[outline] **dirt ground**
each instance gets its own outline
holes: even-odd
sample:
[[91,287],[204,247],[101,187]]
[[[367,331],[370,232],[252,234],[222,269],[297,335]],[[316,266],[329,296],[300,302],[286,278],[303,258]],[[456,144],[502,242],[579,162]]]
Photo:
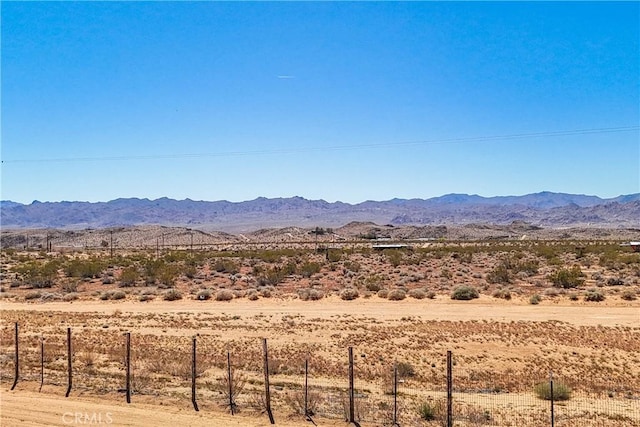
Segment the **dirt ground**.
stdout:
[[[524,361],[540,356],[536,351],[547,346],[542,339],[546,333],[551,346],[560,351],[551,362],[558,363],[573,354],[609,357],[616,362],[610,371],[627,368],[637,360],[640,312],[637,305],[592,305],[546,301],[535,307],[517,299],[505,302],[484,296],[474,301],[456,301],[443,299],[390,301],[375,297],[348,302],[331,296],[319,302],[274,298],[251,301],[239,299],[228,302],[182,300],[178,301],[122,302],[83,301],[40,303],[2,303],[3,348],[6,358],[11,354],[11,322],[18,321],[24,325],[24,334],[31,337],[49,325],[52,334],[65,325],[81,330],[85,341],[101,334],[107,322],[118,336],[122,330],[130,329],[135,333],[159,338],[181,336],[185,339],[197,333],[223,347],[210,351],[220,351],[231,342],[240,342],[240,348],[264,336],[282,351],[278,357],[295,359],[282,350],[290,345],[317,344],[315,351],[331,362],[332,349],[352,344],[369,355],[377,355],[377,340],[385,341],[403,331],[418,341],[441,328],[452,328],[456,332],[438,342],[433,340],[433,352],[440,353],[451,347],[458,357],[461,370],[472,369],[485,358],[481,365],[494,365],[498,371],[528,369]],[[3,426],[121,425],[126,426],[268,426],[267,416],[248,412],[233,417],[209,406],[197,414],[184,398],[179,405],[167,404],[164,399],[135,395],[133,404],[122,403],[122,396],[115,393],[94,397],[91,392],[75,393],[65,400],[63,387],[49,387],[40,394],[33,379],[19,383],[16,390],[9,392],[6,372],[2,387],[0,420]],[[500,396],[500,405],[511,408],[547,407],[530,396],[527,401],[519,394],[512,393]],[[606,336],[610,336],[612,349],[589,348],[590,342],[565,342],[565,335],[577,332],[597,341]],[[311,425],[302,418],[292,416],[281,408],[276,411],[277,425],[290,426]],[[407,338],[396,341],[398,356],[412,361],[418,371],[426,370],[410,346],[398,345]],[[638,400],[621,400],[619,412],[639,417]],[[346,424],[341,420],[321,418],[315,420],[318,425],[333,426]],[[475,396],[475,404],[492,397]],[[208,330],[217,331],[219,336],[205,336]],[[628,374],[637,378],[637,366]],[[393,350],[380,347],[381,355]],[[281,380],[290,378],[282,374],[274,378]],[[491,324],[492,333],[481,329]],[[616,425],[614,420],[597,425]],[[382,424],[362,422],[362,426]],[[428,354],[424,349],[417,354]]]

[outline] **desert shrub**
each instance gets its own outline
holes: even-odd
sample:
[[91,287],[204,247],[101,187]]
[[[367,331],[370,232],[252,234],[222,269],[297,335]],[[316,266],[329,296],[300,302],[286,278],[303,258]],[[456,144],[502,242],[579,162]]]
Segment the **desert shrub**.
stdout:
[[510,300],[512,296],[511,297],[511,292],[507,289],[496,289],[492,294],[493,297],[508,300]]
[[230,301],[235,298],[234,297],[234,293],[232,291],[225,289],[221,289],[216,293],[215,298],[216,301]]
[[621,286],[625,284],[624,280],[620,278],[614,278],[612,277],[608,279],[606,283],[610,286]]
[[115,300],[117,300],[124,299],[126,296],[125,292],[121,291],[111,291],[110,294],[110,299]]
[[539,294],[535,294],[530,297],[529,302],[530,304],[535,305],[539,304],[541,302],[542,298]]
[[570,269],[561,269],[549,275],[548,278],[553,284],[554,286],[559,287],[566,289],[574,288],[580,286],[584,281],[584,275],[581,270],[579,266],[575,266]]
[[501,264],[489,272],[486,277],[487,282],[493,284],[507,284],[512,282],[512,278],[509,270],[505,264]]
[[427,295],[425,291],[421,289],[413,289],[408,292],[408,294],[409,296],[416,299],[422,299],[426,298]]
[[395,301],[404,300],[406,297],[406,293],[404,290],[400,289],[393,289],[388,292],[387,298],[390,300]]
[[436,293],[433,291],[429,291],[426,293],[426,297],[429,299],[435,299],[436,297]]
[[414,366],[411,363],[407,362],[398,362],[396,365],[397,372],[399,377],[404,378],[414,377],[416,374]]
[[49,288],[53,285],[58,274],[59,262],[57,261],[49,261],[41,264],[34,261],[30,261],[12,269],[22,278],[22,281],[36,289],[45,288]]
[[126,296],[125,292],[117,290],[111,290],[102,293],[99,298],[102,300],[117,300],[124,299]]
[[313,301],[321,299],[324,297],[324,293],[320,290],[308,288],[303,288],[305,289],[299,289],[297,293],[300,299],[304,301],[312,300]]
[[300,266],[299,271],[299,272],[303,277],[308,278],[312,276],[314,274],[316,274],[320,272],[321,268],[320,264],[313,262],[306,262]]
[[115,283],[115,281],[113,277],[109,276],[104,276],[101,281],[103,285],[107,285]]
[[598,290],[594,289],[591,289],[586,292],[584,299],[586,301],[595,302],[599,302],[604,300],[605,298],[604,294]]
[[[293,411],[295,414],[313,416],[317,411],[323,402],[323,395],[317,391],[308,391],[306,398],[306,406],[305,403],[305,394],[303,390],[295,390],[293,391],[289,391],[284,397],[285,401]],[[305,408],[307,412],[305,415]]]
[[418,406],[417,411],[420,418],[426,421],[430,421],[439,420],[443,423],[446,423],[446,404],[443,400],[439,400],[433,403],[431,402],[421,402]]
[[340,298],[343,300],[353,300],[359,297],[359,293],[357,289],[355,288],[345,288],[340,294]]
[[258,292],[254,289],[252,289],[248,291],[247,295],[247,299],[251,300],[249,301],[254,301],[259,299]]
[[[134,286],[140,275],[136,267],[128,267],[123,269],[120,275],[120,286],[127,287]],[[103,278],[103,285],[105,282]]]
[[173,301],[177,300],[182,299],[182,294],[176,289],[169,289],[163,293],[163,299],[166,301]]
[[344,269],[345,269],[352,272],[359,272],[361,268],[361,266],[358,262],[352,261],[345,261],[343,267],[344,265]]
[[89,278],[95,278],[100,275],[105,266],[103,262],[94,258],[84,260],[78,259],[70,260],[64,267],[65,274],[70,277]]
[[[553,401],[565,401],[570,399],[571,395],[571,390],[566,384],[559,382],[554,382],[553,387]],[[543,382],[538,384],[534,386],[534,391],[537,397],[544,400],[552,400],[551,386],[549,382]]]
[[66,282],[61,285],[61,288],[62,292],[67,293],[74,293],[78,291],[78,282],[74,281],[70,281],[72,282]]
[[626,290],[622,292],[621,297],[624,300],[628,301],[632,301],[636,299],[636,293],[632,290]]
[[155,295],[151,294],[143,294],[139,296],[139,300],[140,302],[144,302],[149,301],[155,299]]
[[479,294],[477,290],[470,286],[463,285],[455,288],[451,295],[451,299],[458,300],[469,300],[479,298]]
[[227,259],[217,259],[215,263],[212,265],[212,269],[217,272],[222,272],[232,274],[237,274],[240,270],[238,265],[231,260]]
[[342,258],[342,251],[340,250],[334,250],[328,249],[327,252],[327,260],[332,263],[339,262]]
[[33,292],[29,292],[24,295],[24,299],[27,300],[37,299],[41,297],[41,293],[38,291],[31,291]]
[[577,301],[579,298],[578,294],[574,292],[572,292],[568,294],[568,299],[572,301]]
[[198,292],[196,295],[196,299],[199,300],[203,301],[205,300],[209,300],[211,297],[212,292],[208,289],[204,289],[199,291]]
[[78,293],[74,292],[69,292],[71,293],[67,293],[63,296],[63,300],[68,302],[69,301],[77,300],[79,297]]
[[382,289],[377,292],[377,296],[380,298],[382,298],[386,299],[388,295],[389,291],[386,289]]

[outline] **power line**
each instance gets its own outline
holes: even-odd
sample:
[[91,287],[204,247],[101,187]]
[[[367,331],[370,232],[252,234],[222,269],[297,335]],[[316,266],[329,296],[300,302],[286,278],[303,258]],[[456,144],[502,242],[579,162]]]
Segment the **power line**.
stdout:
[[2,160],[1,164],[10,163],[38,163],[71,162],[112,161],[145,160],[178,159],[213,157],[226,157],[283,154],[302,153],[320,151],[334,151],[372,149],[399,146],[422,145],[457,144],[489,142],[508,140],[557,137],[566,136],[611,133],[630,132],[640,130],[640,126],[580,129],[514,134],[485,136],[443,139],[423,140],[345,145],[338,145],[322,147],[278,148],[258,150],[233,151],[213,153],[161,154],[153,155],[137,155],[115,156],[55,158],[35,159],[31,158]]

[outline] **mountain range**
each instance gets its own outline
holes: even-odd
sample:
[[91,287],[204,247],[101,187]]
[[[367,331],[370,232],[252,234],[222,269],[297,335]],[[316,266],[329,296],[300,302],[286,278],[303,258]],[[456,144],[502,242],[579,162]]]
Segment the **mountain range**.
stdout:
[[181,226],[201,229],[234,232],[250,231],[262,228],[291,226],[308,227],[338,227],[352,221],[368,221],[380,224],[409,225],[511,224],[515,221],[546,227],[640,227],[640,193],[626,195],[605,199],[595,196],[547,192],[519,196],[483,197],[478,195],[452,194],[426,199],[394,199],[386,201],[367,201],[356,204],[310,200],[301,197],[281,198],[260,198],[242,202],[177,200],[166,198],[155,199],[123,198],[105,202],[33,202],[28,205],[5,200],[0,202],[0,223],[3,228],[50,228],[75,229],[149,225]]

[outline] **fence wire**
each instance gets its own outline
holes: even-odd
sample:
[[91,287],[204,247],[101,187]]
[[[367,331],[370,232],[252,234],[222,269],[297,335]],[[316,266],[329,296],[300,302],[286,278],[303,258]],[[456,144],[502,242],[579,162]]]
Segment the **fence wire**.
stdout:
[[[394,360],[371,359],[364,349],[353,348],[353,393],[350,389],[348,352],[329,358],[318,356],[304,347],[274,346],[269,348],[270,398],[275,417],[331,418],[349,421],[351,404],[355,421],[363,425],[382,426],[440,426],[589,427],[640,426],[640,388],[637,383],[621,382],[613,378],[577,378],[571,374],[571,366],[558,365],[553,372],[529,372],[526,378],[517,378],[507,367],[489,366],[482,370],[465,363],[465,359],[453,357],[452,376],[452,420],[447,420],[447,383],[446,354],[426,371],[415,371],[410,363]],[[195,337],[197,342],[196,371],[196,398],[201,411],[246,412],[264,416],[266,407],[263,349],[258,339],[246,338],[221,342],[219,336],[200,334]],[[191,406],[192,335],[131,334],[131,400],[154,401],[184,407]],[[72,329],[72,369],[73,383],[71,395],[108,395],[125,403],[126,380],[125,336],[122,331],[105,327],[99,334],[99,339],[80,328]],[[46,331],[21,330],[19,336],[19,381],[16,389],[39,389],[42,381],[42,392],[64,395],[68,382],[66,325],[51,325]],[[14,325],[4,323],[1,329],[0,383],[8,389],[13,382],[15,366]]]

